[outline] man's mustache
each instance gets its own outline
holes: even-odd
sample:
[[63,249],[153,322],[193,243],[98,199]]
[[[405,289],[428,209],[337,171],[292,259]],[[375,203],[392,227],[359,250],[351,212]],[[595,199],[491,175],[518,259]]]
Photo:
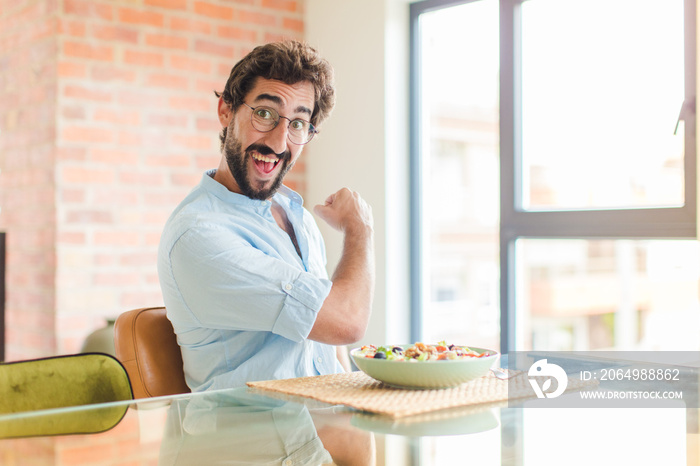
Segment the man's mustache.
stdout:
[[270,155],[274,155],[280,159],[280,162],[291,158],[291,151],[287,150],[281,153],[276,153],[268,146],[261,144],[254,143],[247,147],[246,152],[247,153],[254,151],[260,154],[265,156]]

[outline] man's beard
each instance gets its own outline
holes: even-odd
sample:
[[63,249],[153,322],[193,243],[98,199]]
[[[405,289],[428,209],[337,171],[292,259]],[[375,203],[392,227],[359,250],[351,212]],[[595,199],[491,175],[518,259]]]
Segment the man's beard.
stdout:
[[[287,173],[292,167],[290,150],[287,150],[278,156],[272,149],[267,146],[259,144],[249,145],[244,154],[242,150],[242,144],[233,136],[232,131],[228,131],[229,135],[224,146],[225,157],[229,168],[242,194],[252,199],[267,200],[271,198],[277,191],[282,184],[283,179]],[[252,152],[257,152],[262,155],[274,155],[279,157],[278,164],[282,164],[279,173],[268,188],[257,188],[251,185],[248,175],[248,166],[246,162],[248,158],[252,158]]]

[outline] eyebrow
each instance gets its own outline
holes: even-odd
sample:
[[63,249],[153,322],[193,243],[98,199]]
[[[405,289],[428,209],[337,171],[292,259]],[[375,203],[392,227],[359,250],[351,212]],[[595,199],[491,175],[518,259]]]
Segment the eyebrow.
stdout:
[[[278,96],[264,93],[257,96],[254,100],[255,103],[266,100],[274,103],[278,105],[282,105],[283,103],[282,99]],[[305,106],[301,105],[295,109],[295,113],[301,113],[308,114],[310,117],[312,114],[312,110]]]

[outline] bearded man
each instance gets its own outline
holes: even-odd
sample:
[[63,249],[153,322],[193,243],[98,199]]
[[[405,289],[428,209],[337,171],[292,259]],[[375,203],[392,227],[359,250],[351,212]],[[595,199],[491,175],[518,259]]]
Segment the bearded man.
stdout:
[[344,346],[355,342],[365,334],[371,310],[374,286],[373,222],[371,209],[358,194],[344,187],[313,208],[317,216],[345,235],[342,256],[331,279],[327,276],[324,240],[311,214],[304,208],[301,196],[282,184],[285,177],[332,110],[335,100],[332,67],[311,47],[295,40],[258,46],[234,66],[218,102],[218,118],[221,124],[221,158],[218,168],[205,172],[201,181],[171,214],[162,233],[158,256],[158,273],[168,317],[173,325],[182,352],[186,381],[193,391],[243,386],[248,381],[286,378],[337,373],[350,368]]

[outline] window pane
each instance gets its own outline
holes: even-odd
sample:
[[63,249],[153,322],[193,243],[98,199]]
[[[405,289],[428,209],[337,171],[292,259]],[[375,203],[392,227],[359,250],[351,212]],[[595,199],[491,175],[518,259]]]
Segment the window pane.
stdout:
[[421,41],[421,130],[422,138],[421,157],[423,180],[422,203],[424,236],[421,243],[424,279],[422,333],[424,341],[436,342],[444,339],[471,345],[499,349],[499,304],[498,242],[499,208],[498,86],[499,78],[498,0],[483,0],[420,15]]
[[698,282],[700,278],[700,243],[693,240],[662,240],[644,241],[622,240],[545,240],[521,239],[516,242],[517,276],[519,280],[516,291],[517,303],[518,348],[524,350],[571,350],[578,351],[607,349],[628,350],[700,350],[700,304],[698,296]]
[[679,206],[684,203],[684,182],[683,165],[684,129],[681,121],[674,137],[674,130],[684,98],[684,39],[683,0],[528,0],[522,4],[522,205],[525,210],[544,210]]

